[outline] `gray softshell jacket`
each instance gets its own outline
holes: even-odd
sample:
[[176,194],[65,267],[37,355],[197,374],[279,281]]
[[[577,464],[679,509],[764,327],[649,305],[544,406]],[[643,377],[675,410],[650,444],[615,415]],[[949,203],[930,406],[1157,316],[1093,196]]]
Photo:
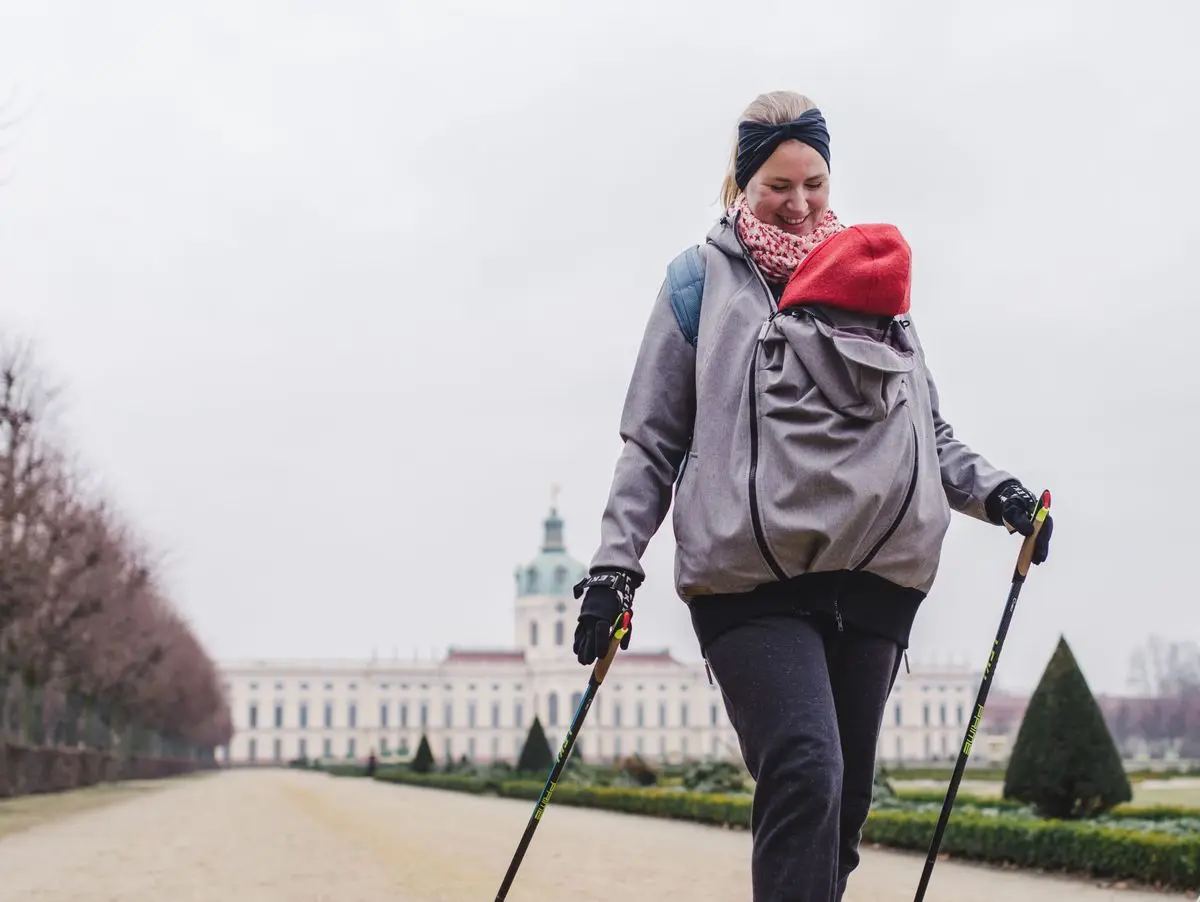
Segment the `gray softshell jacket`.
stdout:
[[726,215],[714,226],[701,249],[705,273],[699,328],[694,348],[680,329],[664,282],[652,309],[627,392],[619,430],[624,442],[602,520],[600,545],[591,562],[592,569],[619,568],[644,577],[640,559],[674,501],[675,587],[681,598],[741,592],[810,573],[861,570],[926,594],[934,582],[952,509],[986,521],[985,498],[1010,476],[959,441],[938,410],[938,395],[910,316],[880,318],[814,302],[779,311],[776,299]]

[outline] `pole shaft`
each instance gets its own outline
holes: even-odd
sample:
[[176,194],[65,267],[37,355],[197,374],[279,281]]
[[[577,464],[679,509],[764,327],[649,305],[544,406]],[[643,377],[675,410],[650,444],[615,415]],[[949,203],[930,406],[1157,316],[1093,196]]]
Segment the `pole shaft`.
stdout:
[[1048,514],[1051,502],[1049,490],[1042,493],[1033,513],[1033,529],[1022,543],[1014,569],[1007,601],[980,686],[971,720],[968,726],[929,849],[914,901],[923,902],[944,834],[973,744],[1019,595],[1030,568],[1038,536]]
[[980,686],[972,715],[960,750],[930,847],[914,901],[922,902],[936,861],[939,848],[948,822],[973,744],[1002,649],[1024,578],[1018,575],[1014,579],[1002,618]]
[[594,699],[614,659],[623,636],[628,628],[628,611],[623,613],[623,627],[614,628],[606,654],[595,662],[587,685],[559,750],[558,755],[540,794],[496,896],[496,902],[504,902],[529,845],[571,752]]
[[593,677],[589,682],[573,718],[553,767],[541,792],[496,897],[496,902],[503,902],[519,868],[529,845],[572,749],[581,726],[592,703],[599,684]]

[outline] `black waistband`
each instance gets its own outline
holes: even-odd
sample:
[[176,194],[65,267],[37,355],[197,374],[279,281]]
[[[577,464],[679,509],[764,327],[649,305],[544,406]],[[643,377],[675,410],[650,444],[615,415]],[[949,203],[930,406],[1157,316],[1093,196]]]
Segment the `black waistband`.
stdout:
[[765,584],[744,593],[699,596],[689,600],[691,617],[702,651],[720,634],[735,626],[758,617],[785,615],[803,616],[822,615],[834,618],[839,624],[889,638],[907,650],[912,625],[925,593],[915,589],[901,587],[879,576],[861,571],[836,571],[807,574],[784,581]]

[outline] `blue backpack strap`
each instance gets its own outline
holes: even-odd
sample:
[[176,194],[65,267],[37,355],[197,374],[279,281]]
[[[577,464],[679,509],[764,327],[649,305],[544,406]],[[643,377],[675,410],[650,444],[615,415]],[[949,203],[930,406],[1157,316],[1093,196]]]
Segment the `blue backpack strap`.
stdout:
[[[669,298],[679,327],[685,339],[695,348],[697,342],[705,275],[705,265],[700,246],[694,246],[685,250],[669,263],[667,273],[667,286]],[[686,468],[690,450],[690,446],[685,450],[675,478],[675,485],[680,484]]]
[[668,264],[667,283],[670,300],[679,326],[686,340],[694,347],[697,340],[705,275],[704,260],[699,246],[694,246],[682,252]]

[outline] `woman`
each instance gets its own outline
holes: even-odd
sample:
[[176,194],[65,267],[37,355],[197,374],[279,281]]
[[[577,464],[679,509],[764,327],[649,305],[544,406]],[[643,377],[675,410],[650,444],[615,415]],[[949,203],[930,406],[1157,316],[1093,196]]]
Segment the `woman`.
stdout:
[[[743,114],[722,195],[726,210],[701,247],[703,283],[697,338],[692,345],[672,305],[669,281],[653,307],[628,391],[620,428],[624,439],[589,576],[575,588],[583,598],[573,647],[581,664],[590,664],[607,650],[611,626],[644,577],[639,560],[675,497],[676,589],[688,607],[706,662],[719,687],[754,781],[752,879],[755,902],[839,900],[858,859],[859,836],[870,806],[877,739],[884,710],[917,609],[933,584],[951,509],[1030,535],[1036,499],[1020,482],[960,442],[939,412],[937,396],[909,312],[909,245],[892,225],[843,226],[830,208],[829,136],[821,112],[801,94],[778,92],[759,96]],[[1053,524],[1046,518],[1033,561],[1044,562]]]

